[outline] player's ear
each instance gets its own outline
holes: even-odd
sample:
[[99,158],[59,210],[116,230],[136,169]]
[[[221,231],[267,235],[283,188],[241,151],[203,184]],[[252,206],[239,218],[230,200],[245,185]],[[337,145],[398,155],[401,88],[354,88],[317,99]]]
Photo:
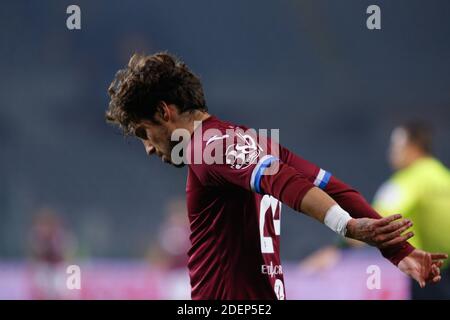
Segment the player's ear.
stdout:
[[158,105],[157,110],[157,114],[163,122],[167,122],[171,120],[173,116],[172,114],[172,110],[171,109],[167,103],[163,101],[161,101]]
[[160,101],[156,107],[156,111],[154,117],[154,121],[156,124],[160,124],[163,122],[167,122],[170,117],[168,113],[169,112],[168,107],[168,106],[164,101]]

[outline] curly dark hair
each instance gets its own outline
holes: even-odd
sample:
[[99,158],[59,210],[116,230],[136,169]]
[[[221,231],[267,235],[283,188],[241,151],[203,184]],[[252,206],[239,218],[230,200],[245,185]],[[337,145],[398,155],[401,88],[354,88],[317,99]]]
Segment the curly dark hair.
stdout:
[[154,117],[161,102],[175,105],[181,113],[197,110],[207,111],[204,95],[200,79],[181,61],[169,53],[162,52],[147,56],[134,54],[130,59],[127,67],[118,71],[108,90],[111,99],[106,114],[107,121],[119,125],[125,135],[133,135],[137,123],[143,119],[155,121]]

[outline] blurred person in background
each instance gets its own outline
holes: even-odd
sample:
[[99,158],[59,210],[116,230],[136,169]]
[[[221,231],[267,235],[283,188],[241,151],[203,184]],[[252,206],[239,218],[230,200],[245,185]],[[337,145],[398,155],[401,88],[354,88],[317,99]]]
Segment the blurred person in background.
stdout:
[[[374,198],[373,208],[383,216],[395,213],[400,213],[405,217],[411,219],[414,223],[411,229],[415,236],[408,240],[416,247],[426,251],[437,251],[450,254],[450,172],[432,153],[432,132],[428,125],[419,121],[414,121],[397,126],[392,132],[388,154],[389,163],[395,172],[379,189]],[[364,243],[349,239],[339,239],[338,244],[324,247],[306,258],[301,263],[301,267],[310,272],[325,270],[335,265],[341,258],[341,249],[363,247]],[[411,281],[411,299],[450,299],[450,272],[446,261],[442,270],[442,279],[437,285],[421,288],[415,281]]]
[[[415,235],[410,241],[414,246],[426,251],[437,251],[450,254],[450,172],[447,167],[438,160],[432,153],[432,133],[430,128],[427,124],[417,121],[401,124],[392,131],[389,151],[389,162],[395,172],[379,189],[375,196],[373,207],[383,216],[395,213],[400,213],[414,222],[412,229]],[[411,283],[411,294],[413,299],[450,299],[450,273],[447,261],[442,270],[442,281],[434,286],[428,286],[422,290],[415,282]]]
[[148,258],[152,269],[162,273],[164,280],[163,286],[161,289],[162,299],[190,299],[190,291],[188,270],[186,267],[188,263],[188,257],[187,253],[190,246],[190,239],[189,241],[190,230],[186,205],[184,197],[175,197],[170,199],[167,204],[164,219],[157,232],[156,239],[150,247]]
[[29,237],[29,253],[31,261],[30,267],[31,283],[31,295],[33,299],[61,299],[65,298],[67,293],[66,282],[65,263],[69,261],[73,255],[75,246],[73,238],[63,225],[62,219],[57,212],[50,208],[45,207],[38,210],[33,219]]
[[188,261],[188,257],[186,253],[190,246],[189,235],[190,233],[185,200],[181,198],[172,198],[167,205],[167,212],[164,216],[164,220],[161,225],[157,233],[157,238],[150,248],[149,253],[149,258],[151,265],[170,270],[181,268],[185,268]]

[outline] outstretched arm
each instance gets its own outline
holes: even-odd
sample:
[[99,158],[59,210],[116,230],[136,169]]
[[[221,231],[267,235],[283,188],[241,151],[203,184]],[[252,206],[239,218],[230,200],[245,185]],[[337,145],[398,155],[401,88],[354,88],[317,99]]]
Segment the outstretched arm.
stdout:
[[[355,218],[365,218],[382,220],[382,218],[368,203],[362,196],[361,194],[332,175],[323,190],[339,203],[343,209],[347,211]],[[398,265],[399,262],[413,251],[414,247],[408,243],[406,240],[398,242],[397,240],[377,246],[384,257],[390,260],[394,265]],[[395,224],[408,221],[408,228],[412,226],[412,222],[408,220],[405,219],[396,221]],[[395,219],[394,220],[400,219],[400,215],[394,215]],[[409,233],[405,235],[409,239],[413,234]],[[359,220],[359,223],[365,223],[365,220]]]
[[[421,282],[431,278],[438,280],[439,256],[434,256],[434,261],[430,253],[423,255],[406,241],[412,234],[401,235],[412,225],[409,221],[396,215],[382,219],[367,203],[360,194],[313,164],[297,156],[282,147],[280,158],[269,154],[263,157],[256,163],[252,163],[239,169],[232,166],[234,162],[229,159],[222,164],[204,165],[192,165],[191,169],[205,186],[219,186],[232,184],[262,194],[270,194],[297,211],[303,212],[322,222],[341,235],[351,237],[379,247],[384,256],[406,273]],[[279,170],[273,170],[278,167],[270,164],[279,164]],[[422,261],[422,257],[427,258]]]
[[[310,181],[325,192],[331,197],[346,211],[354,218],[358,218],[381,219],[381,217],[367,202],[358,192],[335,177],[328,172],[320,168],[316,165],[293,153],[280,145],[280,154],[282,159],[290,166],[300,172]],[[410,254],[415,249],[408,242],[405,241],[395,244],[380,246],[379,248],[383,256],[396,265],[404,258]],[[404,220],[399,220],[397,217],[396,225],[399,223],[408,223]],[[357,223],[365,224],[364,219]]]
[[371,245],[381,248],[387,248],[404,242],[414,235],[411,233],[401,234],[413,225],[409,220],[401,219],[401,215],[395,215],[381,219],[365,218],[352,218],[348,212],[340,206],[338,202],[325,192],[317,187],[292,167],[282,162],[278,162],[278,168],[272,168],[276,174],[272,174],[271,169],[266,170],[260,186],[264,193],[271,194],[297,211],[302,212],[325,224],[333,230],[343,236],[366,242]]
[[[416,280],[422,287],[428,282],[437,282],[441,279],[439,269],[448,255],[437,253],[428,253],[414,248],[406,240],[414,235],[411,233],[401,234],[412,226],[412,222],[406,219],[401,219],[401,214],[383,218],[377,213],[357,191],[347,185],[311,163],[289,152],[284,157],[295,170],[302,172],[302,176],[322,190],[338,204],[342,210],[349,213],[354,219],[348,219],[345,232],[345,236],[362,241],[378,247],[384,257],[388,259],[402,271]],[[306,201],[295,208],[312,216],[322,222],[326,222],[325,218],[329,209],[325,212],[326,208],[334,203],[325,199],[324,195],[317,191],[317,188],[311,188],[311,193],[303,191],[303,195]],[[286,191],[290,189],[278,182],[279,200],[282,200],[281,190]],[[318,202],[327,203],[325,208],[313,204]],[[267,185],[274,181],[275,176],[267,179]]]
[[[344,236],[365,242],[379,248],[385,256],[390,257],[400,270],[415,279],[423,288],[427,282],[440,282],[440,268],[447,257],[445,254],[431,253],[416,249],[407,243],[407,239],[414,235],[410,232],[404,235],[402,234],[413,225],[409,220],[403,218],[398,214],[383,218],[379,217],[358,193],[349,189],[345,192],[345,188],[340,187],[341,192],[334,192],[335,197],[347,208],[353,209],[354,219],[339,204],[335,199],[319,188],[315,186],[293,168],[280,162],[277,174],[264,176],[261,181],[261,191],[272,195],[296,210],[306,214],[325,224],[336,232]],[[332,188],[338,186],[340,182],[331,183]],[[367,219],[364,214],[375,217]]]
[[338,219],[342,216],[344,221],[341,223],[346,223],[345,230],[338,232],[347,237],[358,240],[379,248],[387,248],[391,246],[403,243],[413,236],[412,231],[403,235],[406,230],[412,226],[412,222],[406,219],[402,219],[401,215],[397,214],[382,219],[362,218],[350,218],[346,211],[341,208],[330,196],[318,188],[312,188],[303,198],[300,210],[318,220],[326,224],[331,224],[332,221],[328,222],[327,220]]

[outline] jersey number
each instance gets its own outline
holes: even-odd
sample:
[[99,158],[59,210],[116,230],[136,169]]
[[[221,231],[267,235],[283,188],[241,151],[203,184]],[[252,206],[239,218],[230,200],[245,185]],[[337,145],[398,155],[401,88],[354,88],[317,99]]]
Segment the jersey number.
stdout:
[[269,195],[264,195],[261,201],[260,206],[260,214],[259,219],[260,219],[259,223],[260,231],[261,249],[262,253],[274,253],[273,243],[273,239],[269,236],[268,237],[264,236],[264,229],[266,217],[266,212],[270,207],[272,211],[272,216],[275,233],[276,235],[280,235],[280,219],[274,219],[277,207],[279,206],[280,214],[279,216],[281,217],[281,202],[275,198]]

